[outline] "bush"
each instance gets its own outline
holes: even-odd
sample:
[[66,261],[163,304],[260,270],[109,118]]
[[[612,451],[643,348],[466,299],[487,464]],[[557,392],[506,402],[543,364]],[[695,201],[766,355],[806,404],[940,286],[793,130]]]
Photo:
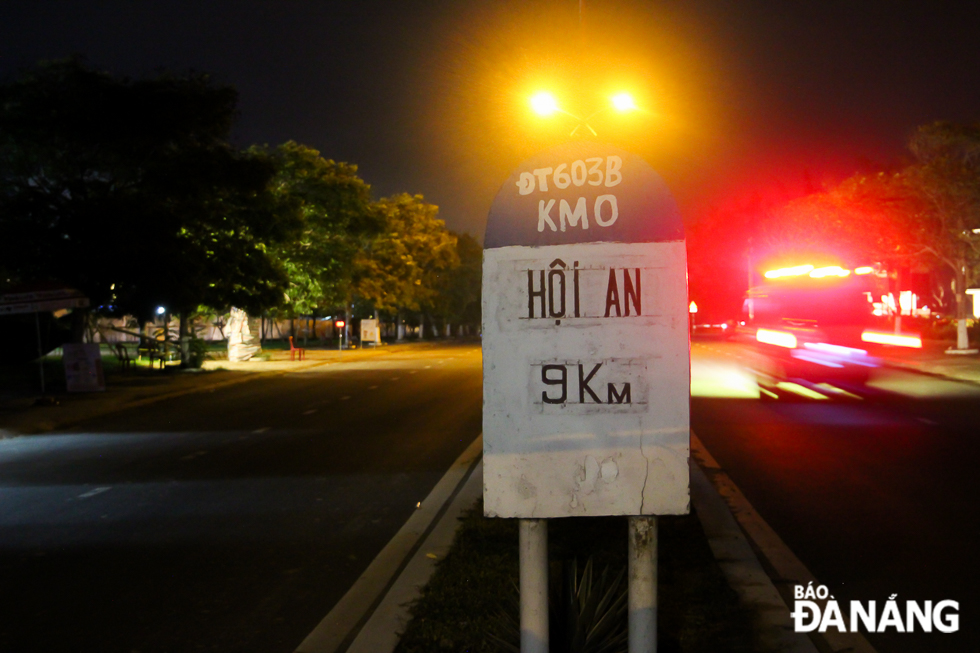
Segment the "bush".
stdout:
[[197,369],[201,368],[204,362],[208,357],[209,348],[207,342],[203,339],[192,336],[189,340],[189,359],[185,362],[185,366],[190,368]]

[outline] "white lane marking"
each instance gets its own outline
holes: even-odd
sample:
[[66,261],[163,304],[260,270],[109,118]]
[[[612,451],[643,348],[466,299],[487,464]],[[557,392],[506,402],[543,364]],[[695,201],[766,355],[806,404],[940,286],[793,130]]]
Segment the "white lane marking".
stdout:
[[270,430],[270,427],[261,427],[251,432],[254,434],[260,434]]
[[827,400],[828,397],[818,392],[811,389],[792,382],[778,382],[776,385],[777,388],[784,391],[789,392],[808,398],[816,400]]
[[85,493],[78,495],[77,498],[82,499],[86,499],[97,495],[103,493],[112,489],[112,486],[106,486],[104,487],[99,487]]
[[390,379],[391,381],[395,381],[399,380],[400,377],[391,377]]
[[854,399],[863,400],[863,397],[859,396],[837,387],[826,383],[819,383],[815,386],[824,391]]
[[339,399],[342,401],[345,401],[350,399],[352,397],[348,396],[343,396]]
[[197,457],[205,455],[209,452],[205,450],[201,450],[203,451],[198,451],[187,455],[181,458],[181,460],[191,460]]
[[304,415],[310,415],[315,413],[316,411],[317,413],[317,409],[311,409],[303,412]]
[[930,425],[936,425],[939,423],[935,421],[927,418],[922,417],[918,417],[917,420],[922,423]]
[[369,390],[377,389],[378,387],[377,385],[373,385],[368,387]]

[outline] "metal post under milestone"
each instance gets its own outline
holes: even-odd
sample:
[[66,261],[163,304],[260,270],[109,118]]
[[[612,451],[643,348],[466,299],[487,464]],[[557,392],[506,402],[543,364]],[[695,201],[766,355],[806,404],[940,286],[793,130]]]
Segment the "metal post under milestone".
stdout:
[[657,520],[655,516],[629,517],[628,583],[628,653],[657,653],[657,576],[658,552]]
[[521,653],[547,653],[549,648],[548,572],[547,535],[547,521],[543,519],[519,519],[520,577],[520,609]]

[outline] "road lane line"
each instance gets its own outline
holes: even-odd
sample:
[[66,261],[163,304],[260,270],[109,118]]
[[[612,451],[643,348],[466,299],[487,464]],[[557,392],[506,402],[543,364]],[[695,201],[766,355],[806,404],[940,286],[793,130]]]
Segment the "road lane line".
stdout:
[[108,491],[113,488],[110,486],[103,487],[98,487],[88,492],[81,494],[76,497],[79,499],[87,499]]
[[785,381],[783,382],[779,382],[775,385],[778,389],[798,395],[807,398],[815,400],[827,400],[828,397],[818,392],[794,382]]

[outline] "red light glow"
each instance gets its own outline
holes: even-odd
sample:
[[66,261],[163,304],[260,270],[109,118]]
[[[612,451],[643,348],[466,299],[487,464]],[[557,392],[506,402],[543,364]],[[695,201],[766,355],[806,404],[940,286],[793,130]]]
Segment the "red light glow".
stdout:
[[921,338],[914,335],[906,335],[890,333],[870,331],[864,331],[861,337],[862,341],[872,343],[915,348],[922,348]]
[[757,330],[756,337],[757,341],[766,344],[770,344],[791,349],[797,348],[797,339],[793,334],[779,331],[760,328]]

